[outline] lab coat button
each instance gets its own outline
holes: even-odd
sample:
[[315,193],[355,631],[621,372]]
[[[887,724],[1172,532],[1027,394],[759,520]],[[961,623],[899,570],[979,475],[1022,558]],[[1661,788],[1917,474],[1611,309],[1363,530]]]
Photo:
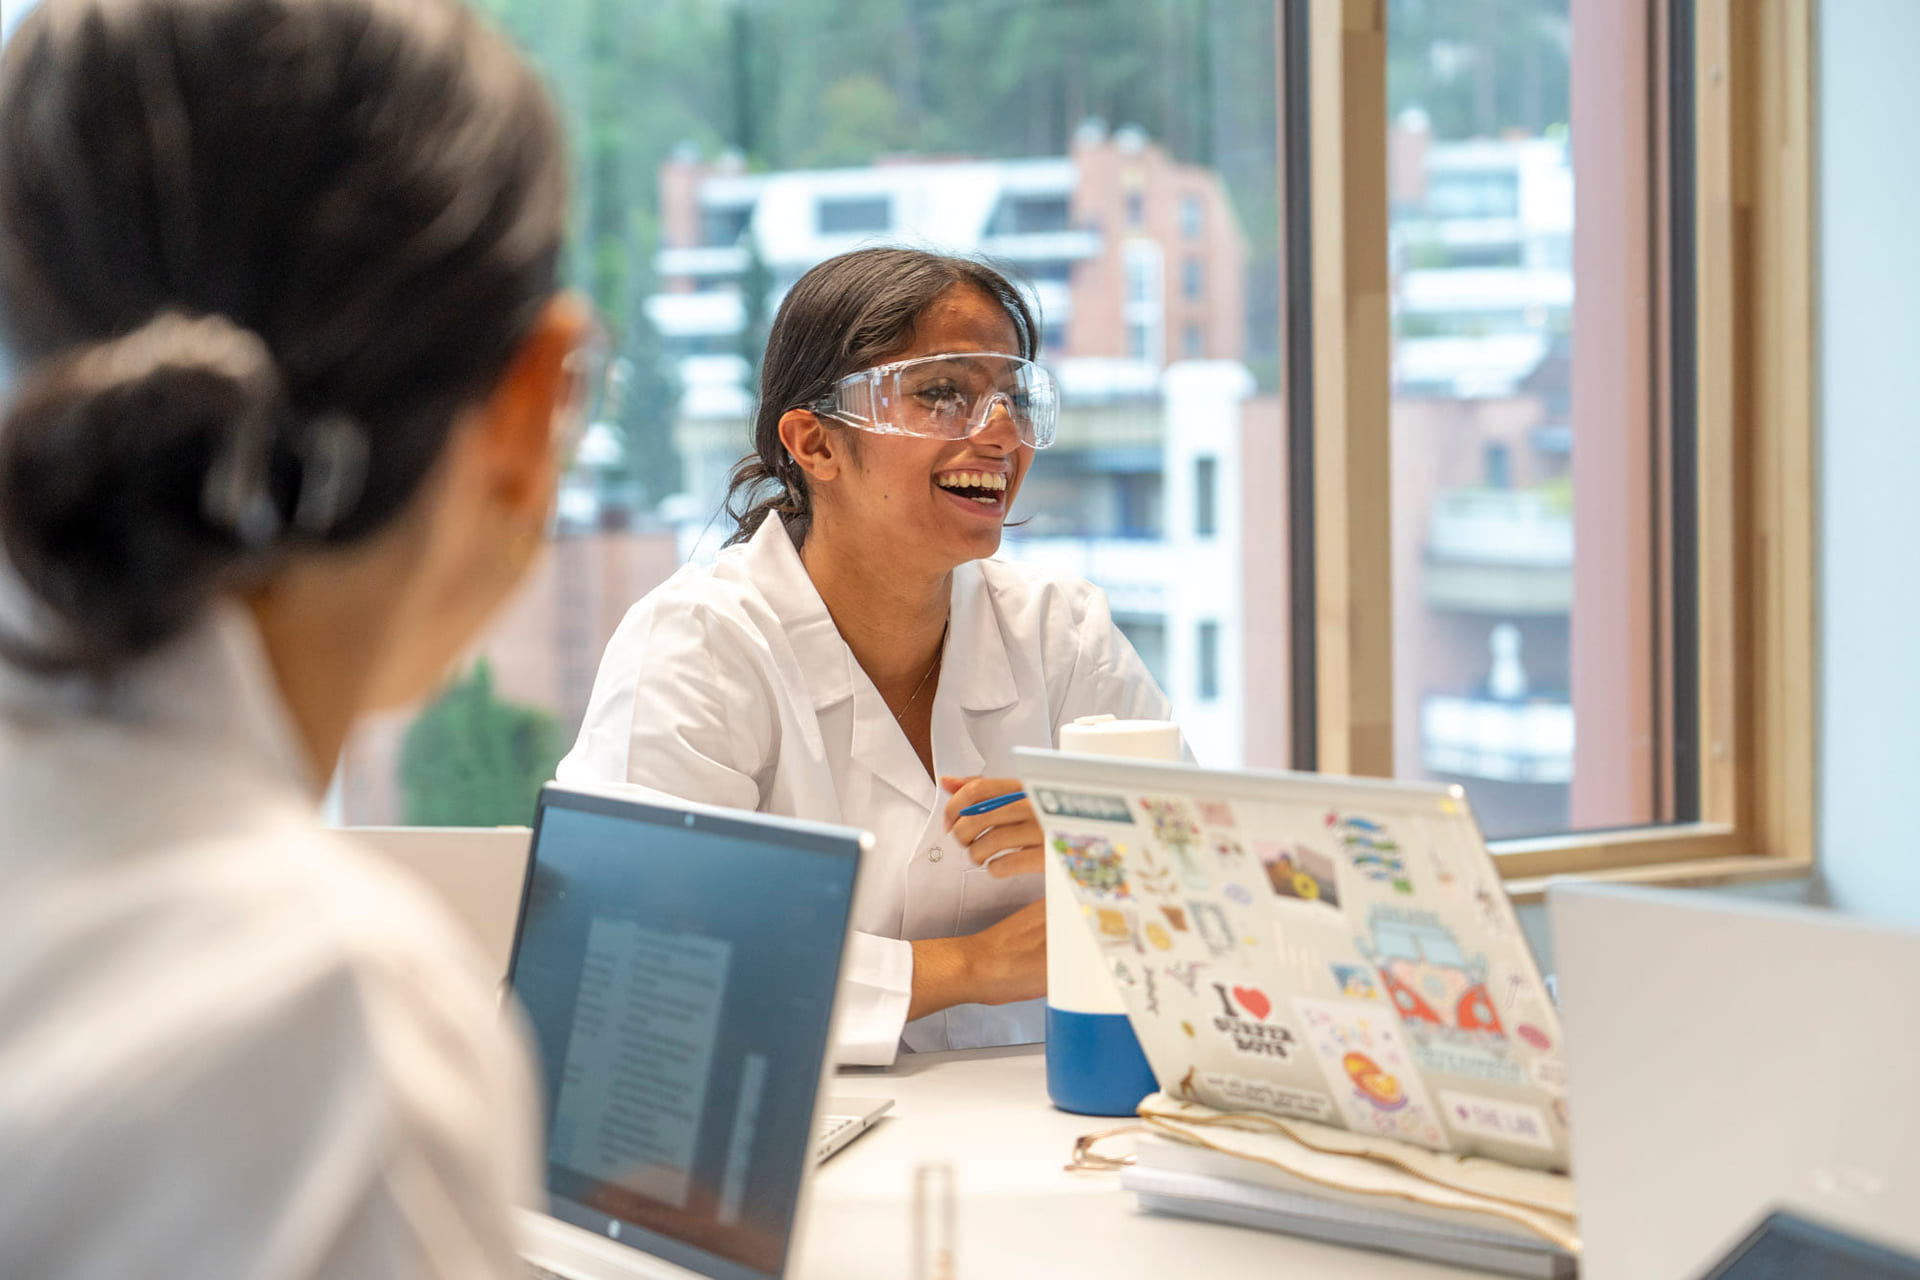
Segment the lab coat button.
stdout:
[[927,858],[931,862],[939,862],[943,856],[943,850],[937,845],[928,850]]

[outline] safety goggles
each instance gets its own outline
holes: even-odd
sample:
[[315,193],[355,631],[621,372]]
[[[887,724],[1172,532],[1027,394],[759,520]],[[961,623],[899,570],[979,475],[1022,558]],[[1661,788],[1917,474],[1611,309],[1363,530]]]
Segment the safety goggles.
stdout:
[[1042,449],[1054,443],[1058,422],[1058,392],[1052,376],[1044,369],[1023,357],[990,353],[948,353],[889,363],[846,376],[810,407],[812,411],[872,432],[951,440],[967,439],[985,427],[997,408],[1003,409],[1017,431],[1021,444]]

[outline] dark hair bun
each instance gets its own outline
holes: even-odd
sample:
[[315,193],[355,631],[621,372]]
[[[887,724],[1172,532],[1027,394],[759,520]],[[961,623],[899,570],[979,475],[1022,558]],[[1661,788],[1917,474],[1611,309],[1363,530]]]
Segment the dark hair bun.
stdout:
[[275,452],[286,410],[274,358],[262,339],[224,319],[165,313],[122,337],[68,351],[29,371],[0,428],[0,539],[13,569],[51,615],[39,665],[106,673],[186,629],[215,593],[258,565],[260,548],[279,520],[273,510]]

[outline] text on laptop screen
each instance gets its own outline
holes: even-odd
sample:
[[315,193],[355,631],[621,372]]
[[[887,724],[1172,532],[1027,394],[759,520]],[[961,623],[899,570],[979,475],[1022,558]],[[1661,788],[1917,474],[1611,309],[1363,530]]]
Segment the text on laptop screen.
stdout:
[[690,828],[671,810],[648,811],[665,821],[647,821],[617,803],[565,796],[543,806],[512,981],[534,1024],[546,1078],[549,1190],[553,1215],[707,1275],[729,1277],[781,1272],[812,1132],[813,1112],[857,863],[828,837],[705,818]]

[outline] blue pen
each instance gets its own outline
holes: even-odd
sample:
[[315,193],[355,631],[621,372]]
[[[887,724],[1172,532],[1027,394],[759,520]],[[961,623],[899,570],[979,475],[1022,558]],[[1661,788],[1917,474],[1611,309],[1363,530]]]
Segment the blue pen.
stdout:
[[976,816],[987,813],[1026,798],[1025,791],[1016,791],[988,799],[962,809],[957,816],[961,817]]

